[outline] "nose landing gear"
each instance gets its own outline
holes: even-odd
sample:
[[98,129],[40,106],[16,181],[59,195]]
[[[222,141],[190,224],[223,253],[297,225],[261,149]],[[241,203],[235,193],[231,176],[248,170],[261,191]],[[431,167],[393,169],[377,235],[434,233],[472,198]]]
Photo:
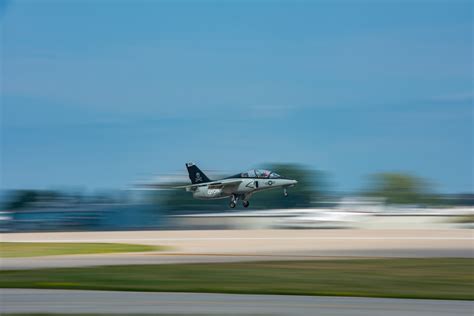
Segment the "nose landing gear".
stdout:
[[287,197],[288,195],[288,194],[286,186],[283,190],[284,196]]

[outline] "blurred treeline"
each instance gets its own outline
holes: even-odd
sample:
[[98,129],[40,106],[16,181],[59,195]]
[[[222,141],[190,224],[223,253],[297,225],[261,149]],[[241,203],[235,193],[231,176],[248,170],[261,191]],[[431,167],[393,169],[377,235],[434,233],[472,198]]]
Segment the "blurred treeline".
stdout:
[[26,189],[24,190],[11,190],[4,193],[1,208],[4,210],[8,210],[12,211],[33,208],[38,209],[55,207],[59,208],[80,205],[117,204],[126,202],[127,198],[119,191],[109,191],[101,193],[89,194],[74,191],[74,192],[66,190],[40,190]]
[[[251,205],[250,209],[273,209],[323,207],[334,205],[339,198],[346,196],[355,196],[374,197],[388,205],[406,205],[422,207],[428,207],[432,206],[443,207],[473,205],[474,195],[470,194],[443,195],[435,192],[434,187],[430,182],[415,175],[407,173],[376,173],[368,177],[368,184],[358,191],[344,194],[335,192],[330,184],[330,178],[328,174],[303,165],[289,163],[285,164],[270,163],[259,167],[274,171],[286,177],[298,180],[298,184],[294,187],[288,189],[289,197],[284,197],[282,190],[276,189],[260,192],[252,196],[250,200]],[[2,210],[16,210],[47,207],[65,207],[77,204],[124,204],[130,202],[130,196],[122,191],[110,191],[93,194],[55,190],[16,190],[7,192],[3,199]],[[228,210],[229,199],[211,200],[197,200],[193,198],[191,192],[187,192],[183,189],[171,189],[171,187],[190,183],[188,182],[175,182],[156,185],[157,191],[146,191],[142,198],[142,203],[153,204],[163,211],[171,212],[190,211],[221,211]],[[238,208],[242,208],[239,202]]]

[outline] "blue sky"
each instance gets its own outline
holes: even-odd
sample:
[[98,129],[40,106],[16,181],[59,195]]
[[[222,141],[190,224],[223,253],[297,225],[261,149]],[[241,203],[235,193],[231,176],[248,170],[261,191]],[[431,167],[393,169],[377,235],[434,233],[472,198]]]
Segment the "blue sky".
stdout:
[[0,1],[2,81],[1,184],[3,188],[45,188],[80,185],[85,188],[121,188],[146,175],[183,171],[185,161],[195,161],[204,169],[239,171],[266,162],[292,162],[305,164],[327,172],[335,190],[354,191],[364,187],[367,175],[381,171],[409,172],[428,179],[439,192],[473,192],[473,5],[471,1],[260,1],[189,2],[143,1]]

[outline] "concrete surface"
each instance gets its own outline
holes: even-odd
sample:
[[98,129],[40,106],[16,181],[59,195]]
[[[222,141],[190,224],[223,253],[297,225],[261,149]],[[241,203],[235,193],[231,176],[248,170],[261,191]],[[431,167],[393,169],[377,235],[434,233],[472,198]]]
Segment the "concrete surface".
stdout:
[[282,295],[246,295],[224,294],[176,293],[119,292],[103,291],[55,290],[10,289],[1,289],[1,313],[96,313],[129,314],[149,313],[158,314],[217,315],[311,315],[392,316],[438,316],[445,315],[472,316],[474,309],[474,303],[469,301],[424,300],[334,297],[288,296]]
[[2,269],[27,269],[32,268],[130,264],[154,264],[200,262],[222,262],[268,260],[310,260],[330,258],[391,257],[474,257],[474,231],[465,229],[454,229],[450,230],[238,230],[204,231],[150,231],[128,232],[91,232],[69,233],[22,233],[0,234],[0,240],[6,242],[118,242],[170,246],[171,250],[162,252],[115,254],[75,255],[26,258],[3,258],[0,265]]

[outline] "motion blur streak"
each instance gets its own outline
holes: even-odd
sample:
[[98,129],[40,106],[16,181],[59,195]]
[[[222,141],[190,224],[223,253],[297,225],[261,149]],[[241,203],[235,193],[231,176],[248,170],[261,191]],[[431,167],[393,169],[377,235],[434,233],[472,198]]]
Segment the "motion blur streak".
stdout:
[[[280,174],[299,181],[289,192],[289,196],[284,197],[281,190],[266,191],[253,195],[250,209],[229,210],[228,200],[195,200],[190,192],[173,188],[190,182],[184,172],[180,175],[151,177],[146,180],[138,181],[131,185],[128,190],[106,192],[94,195],[64,190],[29,190],[9,191],[6,195],[3,209],[0,213],[0,228],[4,231],[17,231],[107,230],[178,229],[274,228],[379,228],[442,229],[471,227],[474,219],[474,196],[469,194],[441,194],[433,192],[425,181],[409,174],[379,173],[370,177],[371,182],[362,192],[346,194],[331,191],[326,173],[296,164],[265,164]],[[212,178],[220,178],[214,173]]]

